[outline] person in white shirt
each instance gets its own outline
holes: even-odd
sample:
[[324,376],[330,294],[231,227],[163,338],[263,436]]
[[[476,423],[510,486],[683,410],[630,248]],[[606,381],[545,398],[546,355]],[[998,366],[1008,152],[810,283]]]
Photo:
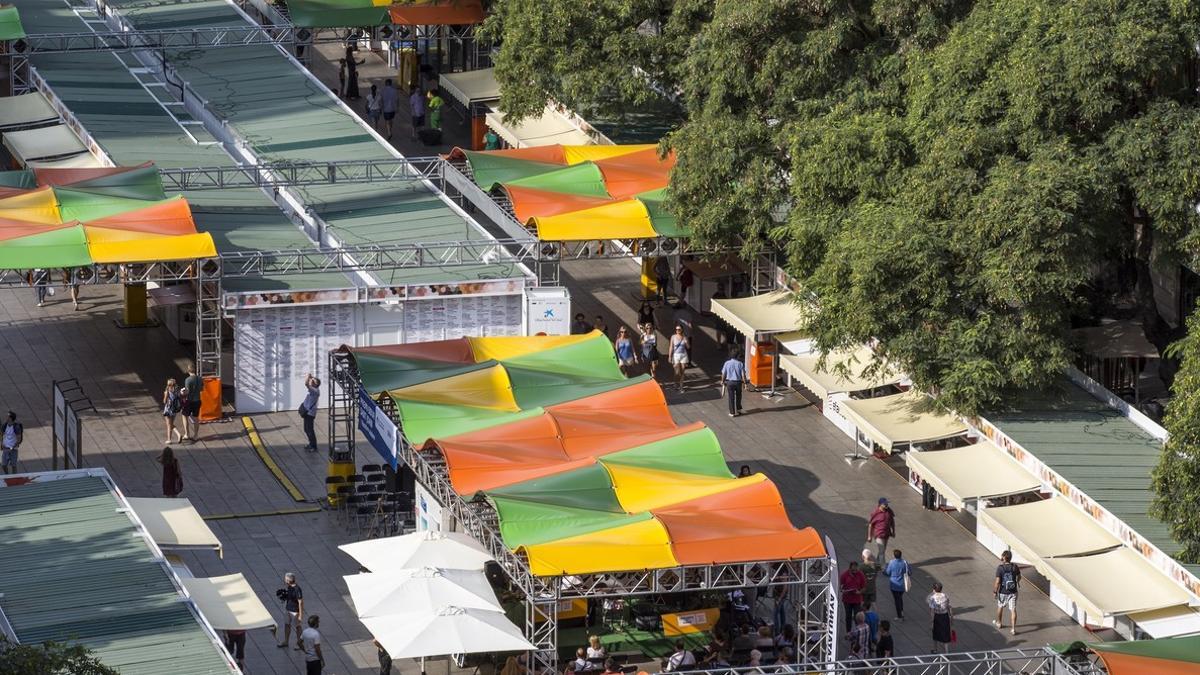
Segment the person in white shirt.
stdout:
[[687,649],[682,641],[677,641],[675,644],[676,651],[669,657],[663,672],[670,672],[684,670],[696,664],[695,656]]
[[306,675],[321,675],[324,662],[321,646],[321,637],[318,630],[319,618],[316,614],[308,618],[308,627],[302,632],[300,636],[306,663]]
[[599,637],[596,635],[590,635],[588,639],[589,640],[589,644],[586,650],[586,655],[588,659],[602,659],[606,657],[606,653],[600,643]]

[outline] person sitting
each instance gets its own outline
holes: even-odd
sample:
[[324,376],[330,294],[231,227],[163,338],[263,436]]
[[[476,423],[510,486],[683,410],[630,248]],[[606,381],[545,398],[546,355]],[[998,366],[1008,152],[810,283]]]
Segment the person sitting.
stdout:
[[754,646],[756,648],[762,648],[773,649],[774,645],[774,641],[772,637],[770,626],[763,626],[759,627]]
[[795,663],[793,650],[789,648],[784,648],[779,653],[779,655],[774,664],[776,667],[776,673],[789,673],[794,672],[793,664]]
[[757,649],[753,649],[750,653],[750,659],[746,666],[751,667],[758,667],[762,665],[762,657],[763,655],[761,651]]
[[584,672],[596,669],[596,665],[589,661],[587,655],[587,650],[583,647],[579,647],[576,652],[576,658],[573,662],[575,666],[575,673]]
[[696,665],[696,660],[692,652],[686,649],[684,642],[680,640],[675,642],[675,652],[668,658],[664,668],[664,672],[673,672],[690,669],[689,667]]
[[602,659],[606,656],[606,652],[601,645],[599,637],[596,635],[590,635],[588,639],[589,644],[586,650],[586,655],[589,660],[596,659]]
[[743,625],[740,629],[736,637],[733,639],[731,647],[733,652],[738,653],[748,652],[749,650],[754,648],[756,644],[756,640],[751,633],[751,627],[748,625]]

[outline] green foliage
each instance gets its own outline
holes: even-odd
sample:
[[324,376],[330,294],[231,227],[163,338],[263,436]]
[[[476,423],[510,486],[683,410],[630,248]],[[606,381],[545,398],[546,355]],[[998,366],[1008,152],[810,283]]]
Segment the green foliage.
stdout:
[[1181,365],[1175,381],[1176,389],[1165,418],[1165,426],[1170,435],[1164,451],[1152,475],[1156,495],[1151,514],[1169,525],[1174,538],[1184,545],[1184,550],[1177,555],[1178,559],[1194,562],[1200,561],[1200,511],[1195,506],[1200,503],[1200,312],[1195,312],[1188,320],[1188,335],[1172,348],[1181,359]]
[[90,655],[87,649],[80,645],[67,645],[50,642],[38,645],[13,645],[0,637],[0,673],[37,673],[41,675],[118,675],[118,671],[105,665]]

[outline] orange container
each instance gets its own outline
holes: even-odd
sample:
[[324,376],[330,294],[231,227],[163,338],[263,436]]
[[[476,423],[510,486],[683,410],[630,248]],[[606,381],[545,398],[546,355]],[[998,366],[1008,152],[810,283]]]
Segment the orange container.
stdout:
[[773,342],[757,342],[752,345],[749,363],[747,369],[750,382],[754,387],[769,387],[772,383],[775,354],[775,346]]
[[220,420],[223,416],[221,379],[217,377],[204,377],[201,395],[201,407],[199,420],[204,421]]

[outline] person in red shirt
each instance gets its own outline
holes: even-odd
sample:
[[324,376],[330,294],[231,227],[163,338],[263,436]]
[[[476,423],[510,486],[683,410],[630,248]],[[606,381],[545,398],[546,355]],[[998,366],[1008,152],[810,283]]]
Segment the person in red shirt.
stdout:
[[876,567],[878,567],[887,549],[888,540],[895,537],[895,514],[890,508],[887,498],[881,497],[878,501],[877,507],[871,514],[868,521],[867,541],[875,546],[875,555]]
[[845,627],[847,632],[851,630],[854,624],[854,617],[862,608],[863,597],[862,593],[866,585],[866,577],[859,568],[857,561],[851,561],[848,569],[841,573],[840,578],[841,596],[845,611],[844,618]]

